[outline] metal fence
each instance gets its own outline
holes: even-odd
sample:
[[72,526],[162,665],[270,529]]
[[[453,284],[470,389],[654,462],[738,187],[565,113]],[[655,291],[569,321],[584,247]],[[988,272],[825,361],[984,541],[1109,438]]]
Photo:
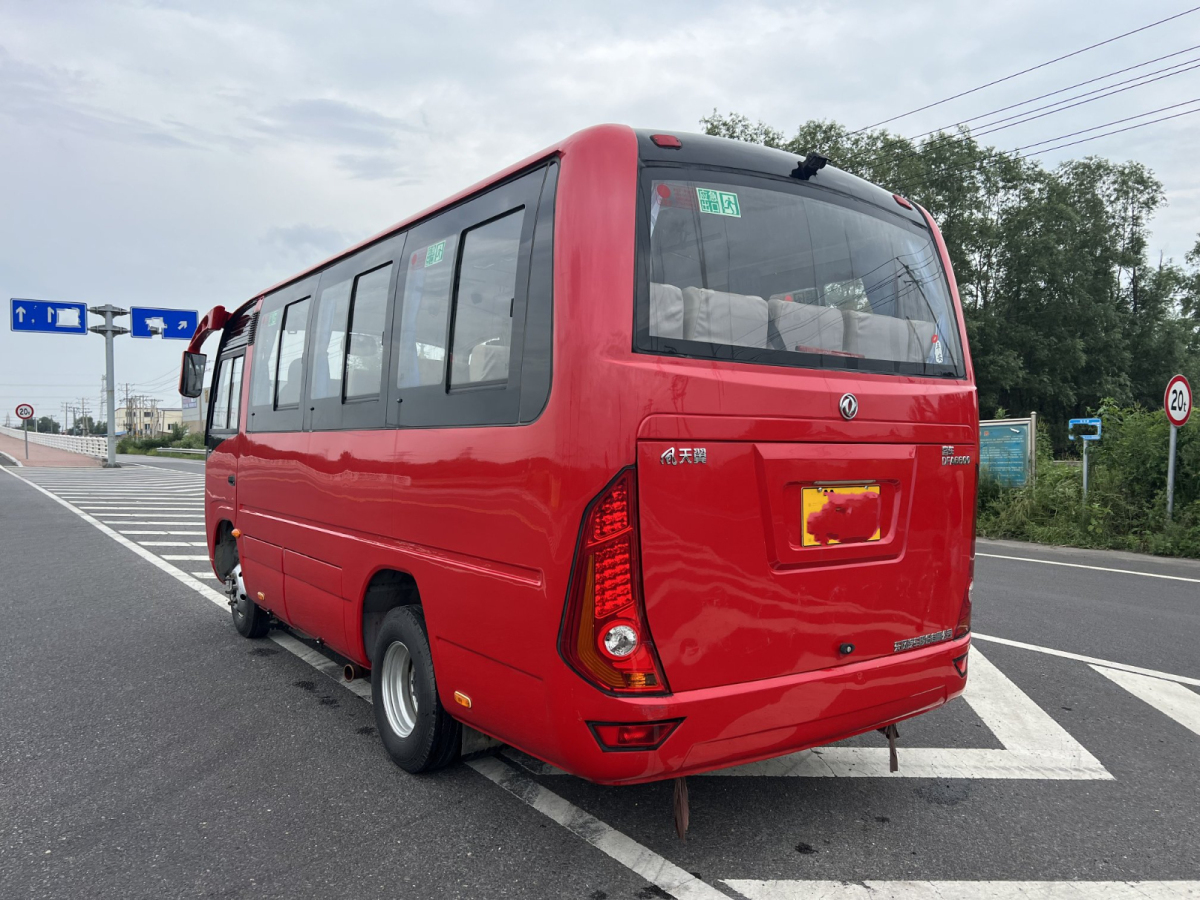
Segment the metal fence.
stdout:
[[[107,439],[103,437],[39,433],[31,430],[27,433],[29,442],[102,459],[107,459]],[[0,426],[0,433],[18,440],[25,440],[25,430]]]

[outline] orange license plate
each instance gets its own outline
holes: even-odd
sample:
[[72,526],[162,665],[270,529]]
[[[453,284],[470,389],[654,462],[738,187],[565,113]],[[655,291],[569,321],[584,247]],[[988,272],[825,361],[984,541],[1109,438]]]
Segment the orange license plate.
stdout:
[[847,486],[806,487],[802,489],[802,546],[823,546],[837,544],[877,541],[881,538],[881,498],[879,484]]

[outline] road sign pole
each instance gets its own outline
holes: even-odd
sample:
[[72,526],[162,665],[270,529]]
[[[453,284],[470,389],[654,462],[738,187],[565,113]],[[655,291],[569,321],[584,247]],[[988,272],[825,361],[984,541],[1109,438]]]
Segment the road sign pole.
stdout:
[[1083,441],[1082,456],[1083,473],[1082,486],[1082,499],[1085,506],[1087,501],[1088,487],[1088,441]]
[[29,458],[28,445],[28,418],[24,422],[24,451],[26,462]]
[[107,406],[107,433],[106,437],[107,449],[106,467],[117,467],[115,456],[115,383],[113,338],[118,335],[128,333],[128,329],[114,324],[114,317],[129,314],[126,310],[108,304],[102,307],[89,308],[92,313],[104,316],[105,324],[101,326],[93,326],[88,330],[104,335],[106,342],[106,381],[105,390]]
[[1172,520],[1173,508],[1173,497],[1175,478],[1177,435],[1178,428],[1173,423],[1170,427],[1169,454],[1167,481],[1166,518],[1168,523]]

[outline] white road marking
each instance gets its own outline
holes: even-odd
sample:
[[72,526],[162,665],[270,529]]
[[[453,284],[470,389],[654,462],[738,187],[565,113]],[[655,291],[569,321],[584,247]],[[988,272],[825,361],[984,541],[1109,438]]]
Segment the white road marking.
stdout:
[[[150,526],[200,526],[204,525],[204,520],[200,519],[185,519],[166,521],[128,521],[113,519],[112,525],[141,527]],[[109,517],[97,517],[104,521]],[[205,533],[201,531],[196,533],[201,534]]]
[[158,558],[170,561],[209,561],[208,555],[184,555],[164,554]]
[[1043,559],[1012,556],[987,553],[977,551],[975,556],[999,559],[1037,563],[1067,567],[1155,578],[1195,583],[1200,583],[1200,578],[1195,578],[1146,572],[1124,569],[1098,566]]
[[192,577],[199,579],[206,579],[217,580],[215,573],[211,572],[191,572]]
[[204,531],[184,531],[162,530],[126,530],[122,529],[119,533],[126,535],[150,535],[173,536],[204,536]]
[[145,547],[207,547],[207,543],[203,541],[198,542],[180,541],[137,541],[138,544]]
[[1182,900],[1186,898],[1200,898],[1200,881],[1141,881],[1137,882],[1091,881],[856,881],[750,880],[730,879],[723,883],[751,900],[937,900],[942,897],[960,900]]
[[84,510],[88,510],[100,512],[107,511],[124,511],[129,510],[147,512],[157,512],[180,511],[194,513],[198,511],[203,512],[203,506],[202,501],[192,504],[183,504],[161,505],[156,504],[136,505],[107,505],[79,504],[77,508]]
[[1091,665],[1091,668],[1200,736],[1200,695],[1179,684],[1148,676]]
[[701,880],[566,800],[492,756],[465,762],[473,769],[530,806],[671,896],[683,900],[729,900],[728,895]]
[[1200,686],[1200,678],[1188,677],[1073,653],[998,637],[984,635],[976,632],[973,636],[973,640],[980,640],[1073,660],[1117,670],[1135,673],[1178,683]]
[[[836,745],[806,750],[758,762],[703,773],[715,777],[749,776],[802,777],[1084,780],[1113,780],[1112,776],[1099,761],[974,647],[970,658],[970,675],[963,697],[1003,745],[1004,749],[950,748],[905,748],[901,738],[898,773],[889,772],[889,752],[886,747],[849,747]],[[532,772],[544,775],[565,775],[561,770],[522,755],[517,759]]]
[[197,521],[204,521],[201,519],[194,519],[195,512],[167,512],[151,510],[141,512],[137,513],[125,512],[121,513],[103,512],[98,512],[94,515],[99,519],[117,519],[124,518],[135,519],[144,516],[148,512],[160,517],[167,518],[176,518],[180,520]]

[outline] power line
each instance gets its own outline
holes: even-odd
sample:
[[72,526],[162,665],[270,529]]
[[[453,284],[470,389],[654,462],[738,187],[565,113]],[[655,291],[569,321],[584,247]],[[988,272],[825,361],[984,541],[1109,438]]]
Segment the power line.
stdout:
[[852,132],[851,136],[935,107],[1035,71],[1135,34],[1166,23],[1200,10],[1200,5],[1160,20],[1105,40],[1090,45],[1039,64],[942,99],[891,117]]
[[[968,143],[976,140],[980,137],[1059,113],[1139,87],[1192,71],[1200,68],[1200,56],[1193,59],[1127,80],[1139,82],[1123,87],[1119,87],[1128,82],[1121,82],[1061,100],[979,126],[981,130],[962,134],[945,134],[928,140],[923,149],[945,145]],[[905,148],[895,148],[869,157],[871,161],[880,162],[916,152]],[[1157,74],[1165,71],[1169,74]]]
[[[1131,66],[1111,72],[1049,92],[972,117],[910,137],[909,139],[914,141],[926,136],[949,131],[979,119],[984,118],[1022,106],[1112,77],[1199,49],[1199,44]],[[1150,75],[1157,73],[1146,73]]]
[[[1026,153],[1021,152],[1044,144],[1056,142],[1101,128],[1105,128],[1135,119],[1187,105],[1200,102],[1200,97],[1191,100],[1073,132],[1025,145],[1006,151],[1000,151],[1002,159],[1013,161],[1020,160],[1098,139],[1200,112],[1200,107],[1098,134]],[[997,157],[988,158],[942,171],[941,175],[953,175],[997,161]],[[899,189],[903,192],[909,192],[914,185],[910,183],[903,183]]]

